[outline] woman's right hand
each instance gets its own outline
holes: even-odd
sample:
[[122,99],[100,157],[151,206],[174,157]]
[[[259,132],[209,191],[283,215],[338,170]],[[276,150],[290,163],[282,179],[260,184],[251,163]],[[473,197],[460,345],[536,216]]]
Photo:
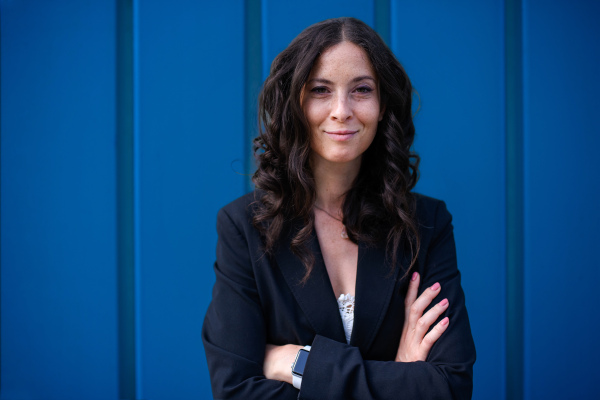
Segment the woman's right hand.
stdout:
[[395,361],[402,362],[425,361],[433,344],[437,341],[449,325],[449,317],[443,319],[428,333],[429,328],[448,307],[448,300],[444,299],[424,314],[424,310],[430,305],[433,300],[440,292],[441,285],[437,283],[426,289],[417,299],[420,277],[418,273],[414,272],[411,279],[405,300],[405,319],[402,333]]

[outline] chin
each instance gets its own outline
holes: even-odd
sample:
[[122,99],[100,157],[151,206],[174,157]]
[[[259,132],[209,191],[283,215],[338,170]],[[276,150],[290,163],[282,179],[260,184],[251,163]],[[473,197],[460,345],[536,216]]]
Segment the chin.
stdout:
[[347,164],[355,162],[357,162],[360,160],[360,156],[352,155],[336,155],[338,156],[333,156],[325,158],[325,160],[331,163],[342,164]]
[[362,153],[358,151],[352,151],[353,149],[332,149],[328,149],[328,151],[318,150],[312,149],[312,161],[317,163],[328,164],[334,164],[345,165],[352,164],[357,162],[359,163],[362,156]]

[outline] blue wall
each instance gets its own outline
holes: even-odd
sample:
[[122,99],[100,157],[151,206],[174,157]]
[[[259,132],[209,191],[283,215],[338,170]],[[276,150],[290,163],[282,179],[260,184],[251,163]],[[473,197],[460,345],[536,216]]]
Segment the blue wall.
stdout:
[[222,1],[68,1],[0,0],[0,190],[0,348],[0,400],[135,399],[211,398],[200,329],[212,288],[216,210],[249,188],[249,138],[253,136],[255,97],[272,59],[307,25],[333,16],[355,16],[376,27],[403,63],[420,97],[415,148],[423,157],[419,191],[445,200],[453,213],[459,261],[478,354],[475,370],[474,399],[536,399],[593,398],[600,347],[595,337],[600,324],[592,313],[600,266],[594,247],[598,242],[599,149],[600,50],[597,46],[599,3],[591,1],[494,0],[430,1],[373,0],[284,2],[272,0]]

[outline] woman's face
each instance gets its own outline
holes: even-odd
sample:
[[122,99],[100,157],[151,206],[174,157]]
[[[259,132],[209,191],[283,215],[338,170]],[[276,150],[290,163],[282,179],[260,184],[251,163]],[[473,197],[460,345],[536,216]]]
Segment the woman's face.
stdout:
[[377,78],[367,54],[361,47],[349,42],[342,42],[328,49],[317,59],[302,93],[301,103],[310,127],[311,162],[348,163],[356,163],[360,165],[361,156],[371,144],[375,136],[378,123],[384,114],[381,106]]

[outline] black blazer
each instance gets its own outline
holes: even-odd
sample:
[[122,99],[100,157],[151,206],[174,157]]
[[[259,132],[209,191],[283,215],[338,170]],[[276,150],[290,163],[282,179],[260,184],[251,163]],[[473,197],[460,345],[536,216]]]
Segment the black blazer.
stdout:
[[[289,245],[293,233],[298,227],[290,227],[273,257],[263,255],[261,237],[252,225],[254,193],[249,193],[221,209],[217,217],[218,245],[214,269],[216,276],[212,300],[205,318],[202,333],[214,398],[219,399],[441,399],[470,399],[472,391],[472,367],[475,360],[475,351],[457,265],[451,216],[442,201],[417,194],[417,211],[421,240],[417,269],[421,276],[420,292],[439,281],[442,290],[433,303],[448,297],[449,306],[444,316],[449,316],[449,327],[433,347],[426,362],[394,362],[404,322],[404,300],[409,278],[402,279],[402,268],[397,268],[391,273],[385,262],[385,247],[368,247],[359,242],[354,324],[350,344],[346,343],[343,327],[336,300],[315,235],[311,243],[317,261],[306,285],[298,284],[304,273],[303,264],[291,253]],[[287,344],[312,345],[304,373],[301,392],[288,383],[266,379],[263,374],[264,349],[267,343],[279,345]]]

